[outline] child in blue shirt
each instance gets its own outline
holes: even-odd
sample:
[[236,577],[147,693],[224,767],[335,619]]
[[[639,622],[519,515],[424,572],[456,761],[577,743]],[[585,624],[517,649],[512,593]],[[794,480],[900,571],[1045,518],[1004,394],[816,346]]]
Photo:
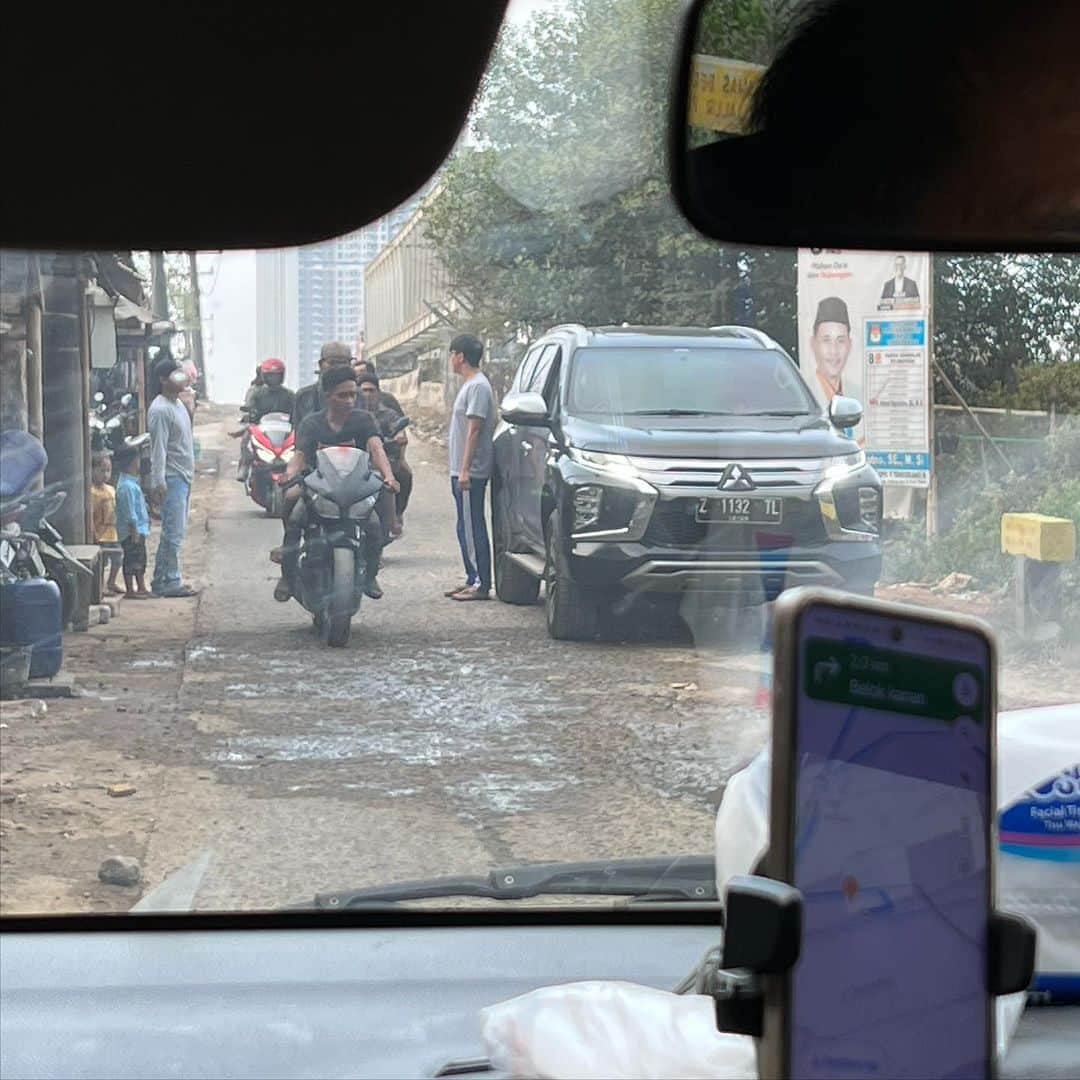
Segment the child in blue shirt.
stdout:
[[123,553],[123,571],[126,588],[125,597],[129,599],[149,598],[153,595],[145,583],[147,560],[146,539],[149,534],[149,517],[146,500],[139,481],[139,452],[137,448],[125,446],[114,453],[114,462],[120,473],[116,486],[116,526]]

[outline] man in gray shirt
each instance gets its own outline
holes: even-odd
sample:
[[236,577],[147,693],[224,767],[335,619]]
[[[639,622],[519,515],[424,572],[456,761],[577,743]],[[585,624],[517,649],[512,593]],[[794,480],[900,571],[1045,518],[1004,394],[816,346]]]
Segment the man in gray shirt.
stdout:
[[486,488],[492,472],[494,431],[497,421],[495,401],[490,383],[480,370],[483,352],[483,344],[472,334],[460,334],[449,345],[449,357],[454,372],[462,377],[464,382],[455,399],[451,417],[449,436],[449,464],[452,490],[457,510],[457,534],[466,573],[465,584],[449,590],[445,595],[457,601],[488,600],[491,594],[491,552],[484,507]]
[[196,595],[195,590],[182,583],[179,565],[179,551],[186,532],[194,470],[194,454],[191,416],[179,396],[187,384],[187,376],[171,356],[167,355],[153,366],[153,379],[159,390],[148,410],[148,427],[151,437],[151,476],[152,494],[161,510],[162,526],[151,587],[154,595],[160,597],[188,597]]

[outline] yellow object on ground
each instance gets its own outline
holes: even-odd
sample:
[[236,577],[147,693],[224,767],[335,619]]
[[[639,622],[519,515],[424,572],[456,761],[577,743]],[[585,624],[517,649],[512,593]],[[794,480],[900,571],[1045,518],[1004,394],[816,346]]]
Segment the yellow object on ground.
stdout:
[[1001,549],[1004,553],[1025,556],[1036,561],[1065,563],[1076,559],[1076,527],[1074,521],[1035,513],[1007,513],[1002,516],[1001,535]]

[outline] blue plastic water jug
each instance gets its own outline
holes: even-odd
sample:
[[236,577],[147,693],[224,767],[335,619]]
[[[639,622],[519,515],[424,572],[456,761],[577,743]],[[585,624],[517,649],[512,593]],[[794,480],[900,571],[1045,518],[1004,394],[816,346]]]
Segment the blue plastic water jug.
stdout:
[[62,621],[62,602],[60,590],[55,582],[40,578],[34,578],[0,585],[0,644],[31,646],[30,678],[51,677],[59,673],[63,660]]

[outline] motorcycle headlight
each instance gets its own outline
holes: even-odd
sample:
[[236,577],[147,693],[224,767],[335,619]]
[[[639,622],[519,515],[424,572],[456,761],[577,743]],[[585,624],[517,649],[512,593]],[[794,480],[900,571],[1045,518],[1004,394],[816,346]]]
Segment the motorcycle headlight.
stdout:
[[347,516],[354,519],[365,517],[369,514],[375,506],[378,498],[375,494],[349,505]]
[[257,459],[265,463],[273,463],[276,459],[276,454],[268,450],[259,444],[255,444],[255,452]]
[[315,511],[322,517],[331,518],[335,518],[340,517],[340,509],[338,505],[331,500],[321,495],[315,495],[313,502]]
[[292,459],[294,452],[294,446],[287,446],[280,451],[279,456],[283,462],[287,463]]

